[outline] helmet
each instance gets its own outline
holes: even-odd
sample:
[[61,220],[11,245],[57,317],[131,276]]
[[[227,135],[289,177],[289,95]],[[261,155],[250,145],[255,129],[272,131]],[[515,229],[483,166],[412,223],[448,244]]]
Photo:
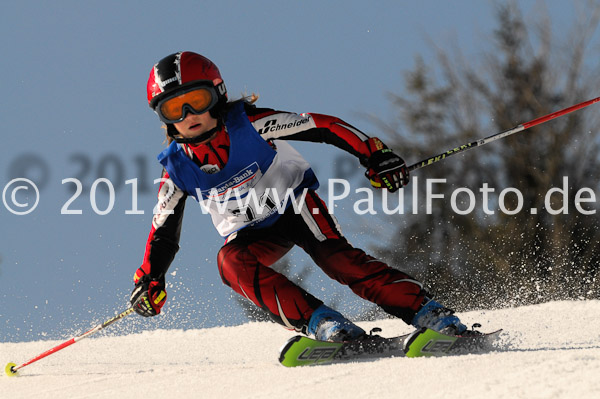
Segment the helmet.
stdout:
[[199,54],[192,52],[186,51],[172,54],[160,60],[151,70],[147,85],[147,95],[149,106],[154,110],[160,100],[166,97],[173,92],[183,89],[190,88],[199,83],[205,84],[211,82],[218,96],[218,100],[214,108],[219,108],[226,103],[227,99],[226,88],[220,73],[216,65],[207,58]]

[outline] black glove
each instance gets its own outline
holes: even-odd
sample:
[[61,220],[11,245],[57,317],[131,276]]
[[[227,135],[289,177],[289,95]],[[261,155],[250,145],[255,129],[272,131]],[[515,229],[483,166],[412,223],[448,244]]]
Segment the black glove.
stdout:
[[394,192],[409,183],[409,172],[403,159],[394,153],[391,149],[386,148],[374,152],[367,158],[365,162],[367,169],[365,175],[370,181],[373,186],[378,188],[385,186],[390,192]]
[[167,296],[164,279],[152,279],[149,275],[145,275],[139,279],[130,297],[130,301],[135,312],[145,317],[149,317],[154,316],[160,313],[162,307],[166,301]]

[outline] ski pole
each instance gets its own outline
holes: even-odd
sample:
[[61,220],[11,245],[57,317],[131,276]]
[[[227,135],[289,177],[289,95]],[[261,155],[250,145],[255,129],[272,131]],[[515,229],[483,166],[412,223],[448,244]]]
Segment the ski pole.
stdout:
[[549,114],[519,125],[513,128],[476,141],[471,142],[449,150],[445,152],[418,162],[408,167],[409,171],[412,171],[438,162],[448,157],[491,142],[508,136],[567,114],[583,108],[600,101],[600,97],[595,98]]
[[8,376],[16,376],[18,370],[28,365],[46,357],[71,345],[103,329],[130,314],[135,310],[131,307],[114,317],[98,325],[82,334],[72,338],[57,346],[41,354],[18,366],[14,363],[8,363],[5,368],[5,371]]

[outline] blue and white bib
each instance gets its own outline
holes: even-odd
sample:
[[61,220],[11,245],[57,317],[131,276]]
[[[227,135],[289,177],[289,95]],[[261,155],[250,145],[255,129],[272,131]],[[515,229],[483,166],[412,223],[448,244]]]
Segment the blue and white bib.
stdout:
[[276,152],[255,130],[244,111],[241,100],[229,111],[225,124],[230,141],[229,158],[223,169],[213,174],[209,174],[201,170],[189,157],[178,143],[174,142],[166,149],[158,155],[158,160],[165,168],[176,186],[196,199],[211,215],[213,223],[221,236],[226,237],[232,233],[246,227],[265,227],[273,224],[298,196],[299,199],[305,189],[317,189],[319,183],[307,161],[285,141],[275,141]]

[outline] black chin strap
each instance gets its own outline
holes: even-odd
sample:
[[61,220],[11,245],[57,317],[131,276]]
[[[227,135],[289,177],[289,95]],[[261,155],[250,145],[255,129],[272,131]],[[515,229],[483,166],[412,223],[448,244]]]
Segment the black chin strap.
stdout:
[[184,144],[197,144],[204,141],[208,140],[211,136],[220,130],[223,126],[220,119],[217,119],[217,126],[203,133],[198,136],[191,138],[185,138],[176,136],[169,128],[168,133],[177,143]]

